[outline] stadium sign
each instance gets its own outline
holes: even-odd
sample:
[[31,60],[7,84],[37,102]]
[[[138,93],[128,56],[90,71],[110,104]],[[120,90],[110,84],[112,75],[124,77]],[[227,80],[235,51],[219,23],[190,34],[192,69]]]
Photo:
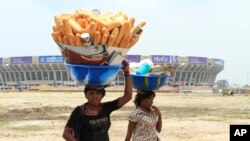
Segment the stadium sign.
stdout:
[[151,59],[153,63],[177,63],[177,56],[172,56],[158,55],[152,55]]
[[207,64],[208,60],[207,58],[203,57],[189,57],[189,64]]
[[28,57],[11,57],[11,64],[28,64],[32,63],[32,57],[30,56]]
[[64,57],[62,56],[39,56],[39,63],[63,63],[64,61]]
[[141,60],[141,56],[139,55],[125,55],[125,59],[129,62],[140,62]]

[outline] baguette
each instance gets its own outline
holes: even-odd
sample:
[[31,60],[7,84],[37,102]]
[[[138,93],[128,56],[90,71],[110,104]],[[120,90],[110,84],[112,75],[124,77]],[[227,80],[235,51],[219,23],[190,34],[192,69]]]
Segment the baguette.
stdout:
[[75,36],[76,44],[76,46],[82,46],[83,44],[81,37],[81,36],[78,32]]
[[88,23],[88,21],[87,20],[82,18],[78,18],[77,21],[77,22],[83,29],[87,27]]
[[73,33],[73,31],[72,27],[69,22],[69,21],[64,20],[63,22],[64,26],[64,31],[65,31],[67,38],[69,35],[69,34]]
[[58,27],[59,26],[54,25],[53,27],[53,31],[56,32],[56,31],[60,31]]
[[72,32],[69,36],[69,41],[70,45],[75,46],[76,46],[76,42],[75,37],[73,33]]
[[73,34],[72,28],[71,27],[67,20],[65,20],[63,21],[64,25],[63,23],[64,27],[64,31],[65,33],[64,35],[67,39],[69,44],[70,36],[68,35]]
[[83,33],[83,30],[81,26],[73,19],[69,19],[68,21],[71,27],[73,32],[76,34],[77,33],[81,33],[79,34]]
[[130,31],[128,34],[127,32],[125,43],[125,48],[129,48],[130,44],[130,39],[131,41],[132,35]]
[[67,23],[71,16],[70,14],[61,14],[60,17],[60,24],[61,30],[60,30],[63,35],[65,36],[67,33],[67,29],[66,31],[67,26],[66,28],[66,23]]
[[113,20],[109,22],[106,26],[109,31],[114,30],[112,29],[117,28],[121,26],[122,25],[120,21],[116,20]]
[[118,46],[119,45],[122,38],[126,33],[130,32],[130,22],[128,21],[126,21],[121,27],[119,34],[114,45],[114,46]]
[[108,34],[104,34],[103,36],[102,34],[102,38],[100,44],[103,45],[107,44],[107,42],[109,35]]
[[55,20],[56,26],[62,33],[64,29],[63,28],[63,24],[61,18],[60,20],[60,16],[56,15],[58,16],[55,16]]
[[113,18],[113,16],[111,12],[104,12],[104,13],[100,15],[104,18],[105,22],[111,21],[109,20]]
[[75,18],[74,14],[61,14],[60,17],[62,20],[67,19],[65,20],[71,19],[69,18],[75,19]]
[[109,36],[110,35],[109,30],[105,27],[103,27],[101,31],[103,31],[101,33],[103,34],[101,35],[107,34]]
[[113,46],[116,41],[117,38],[119,34],[119,28],[115,28],[112,32],[108,40],[108,44],[109,46]]
[[101,32],[102,28],[103,27],[100,23],[96,22],[96,30]]
[[118,13],[126,22],[128,19],[128,17],[126,13],[124,12],[120,12]]
[[100,16],[98,15],[94,15],[94,14],[90,16],[89,17],[88,19],[91,23],[93,21],[98,23],[102,26],[100,27],[103,27],[107,26],[107,24],[104,19]]
[[55,32],[55,35],[58,41],[62,43],[63,41],[63,36],[60,31],[56,31],[58,32]]
[[135,19],[136,18],[132,17],[129,19],[131,28],[133,28],[134,27]]
[[100,31],[96,31],[94,36],[94,40],[93,43],[95,46],[100,44],[101,39],[101,35]]
[[66,35],[64,28],[64,26],[62,22],[58,25],[60,26],[57,26],[62,34],[65,35]]
[[62,23],[60,16],[61,15],[56,15],[55,17],[54,15],[54,20],[57,26],[60,26],[61,21]]
[[87,27],[86,29],[90,36],[90,39],[93,43],[94,39],[94,35],[96,30],[96,26],[97,26],[95,22],[91,22]]
[[130,40],[132,36],[131,32],[129,32],[125,34],[119,45],[119,47],[124,48],[128,48],[130,44]]
[[146,23],[145,21],[141,22],[138,24],[142,27],[144,27]]
[[85,10],[81,9],[77,9],[75,13],[76,19],[81,18],[86,19],[92,15],[94,14],[90,11]]
[[107,45],[109,46],[113,46],[114,41],[115,43],[115,38],[117,38],[113,35],[110,35],[108,39]]
[[65,36],[63,36],[63,43],[65,44],[69,44],[69,39]]
[[118,12],[115,16],[115,18],[123,24],[125,21],[128,21],[128,17],[126,13],[119,11],[121,12]]

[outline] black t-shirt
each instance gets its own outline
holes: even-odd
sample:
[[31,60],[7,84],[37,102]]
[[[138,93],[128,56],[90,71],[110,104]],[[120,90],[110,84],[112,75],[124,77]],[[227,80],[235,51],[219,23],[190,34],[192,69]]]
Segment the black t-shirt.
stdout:
[[[101,109],[98,115],[91,116],[89,115],[85,115],[81,106],[77,106],[73,111],[66,125],[66,126],[75,130],[78,124],[80,124],[80,141],[109,141],[109,137],[108,132],[109,129],[111,124],[110,119],[110,115],[113,111],[118,109],[118,99],[116,99],[116,100],[108,102],[102,103]],[[79,119],[81,119],[82,120],[80,122]]]

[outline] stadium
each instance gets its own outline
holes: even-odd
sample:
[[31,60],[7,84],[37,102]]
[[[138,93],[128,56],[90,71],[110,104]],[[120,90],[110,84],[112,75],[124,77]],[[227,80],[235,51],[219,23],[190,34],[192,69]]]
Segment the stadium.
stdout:
[[[63,56],[55,55],[57,56],[32,56],[18,57],[0,58],[0,83],[1,89],[3,89],[15,86],[16,87],[24,87],[35,86],[43,84],[51,85],[56,86],[62,85],[69,86],[74,86],[81,85],[75,81],[71,78],[69,70],[65,65],[65,61]],[[186,57],[166,55],[151,55],[147,56],[135,55],[126,55],[125,58],[128,62],[139,62],[144,59],[151,59],[154,64],[164,64],[176,68],[175,72],[170,76],[165,85],[178,86],[210,86],[214,85],[216,78],[217,74],[221,72],[224,68],[224,61],[220,59],[209,58],[203,57],[198,57],[190,56]],[[124,79],[122,71],[119,71],[118,75],[115,81],[112,85],[119,86],[124,85]]]

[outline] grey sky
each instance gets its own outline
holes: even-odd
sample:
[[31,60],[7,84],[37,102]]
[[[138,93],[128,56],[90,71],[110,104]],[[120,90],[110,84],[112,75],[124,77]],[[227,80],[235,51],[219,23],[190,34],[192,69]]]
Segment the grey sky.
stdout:
[[76,9],[81,8],[89,10],[98,9],[101,11],[107,11],[114,12],[123,11],[127,13],[129,17],[134,16],[137,23],[144,20],[147,22],[140,40],[129,52],[129,54],[153,55],[161,55],[196,56],[221,59],[225,61],[225,69],[218,75],[217,79],[227,79],[231,83],[235,83],[243,85],[247,83],[250,84],[250,58],[248,54],[250,53],[250,0],[146,0],[112,0],[100,1],[68,0],[8,0],[0,2],[0,16],[1,20],[0,25],[0,57],[29,56],[52,55],[60,55],[60,52],[51,37],[52,26],[54,23],[54,15],[64,13],[73,13]]

